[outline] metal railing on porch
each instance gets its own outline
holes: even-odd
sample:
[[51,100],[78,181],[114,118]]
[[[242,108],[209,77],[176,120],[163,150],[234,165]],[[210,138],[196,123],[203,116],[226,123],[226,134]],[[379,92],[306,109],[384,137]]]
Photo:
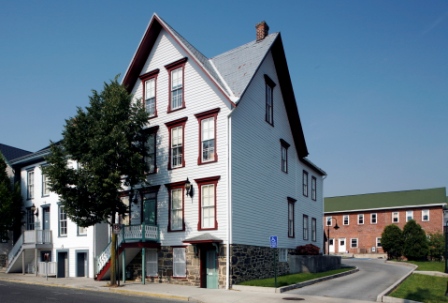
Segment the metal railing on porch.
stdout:
[[51,230],[27,230],[21,235],[11,250],[8,255],[8,262],[10,263],[19,253],[21,249],[24,244],[52,244],[52,235]]

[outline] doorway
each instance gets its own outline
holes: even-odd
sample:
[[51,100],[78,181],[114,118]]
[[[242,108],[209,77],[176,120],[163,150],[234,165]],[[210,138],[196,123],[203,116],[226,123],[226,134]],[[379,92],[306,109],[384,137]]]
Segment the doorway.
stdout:
[[76,255],[76,277],[88,277],[88,265],[87,252],[77,252]]
[[201,268],[200,273],[201,271],[201,288],[218,289],[218,275],[217,256],[216,249],[214,248],[203,247],[201,250],[201,260],[200,264]]
[[60,251],[58,252],[57,253],[57,277],[60,278],[68,277],[68,252],[64,251]]
[[338,252],[341,253],[345,253],[346,251],[346,240],[345,238],[341,238],[339,239],[339,243]]
[[334,239],[332,238],[330,239],[329,240],[329,251],[330,253],[334,253],[335,251]]

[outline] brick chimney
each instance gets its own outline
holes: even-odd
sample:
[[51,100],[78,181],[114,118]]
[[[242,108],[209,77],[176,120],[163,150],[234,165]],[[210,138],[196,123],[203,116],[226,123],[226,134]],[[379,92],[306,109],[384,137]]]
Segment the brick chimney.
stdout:
[[269,33],[269,27],[265,21],[262,21],[256,25],[256,41],[258,42],[264,39]]

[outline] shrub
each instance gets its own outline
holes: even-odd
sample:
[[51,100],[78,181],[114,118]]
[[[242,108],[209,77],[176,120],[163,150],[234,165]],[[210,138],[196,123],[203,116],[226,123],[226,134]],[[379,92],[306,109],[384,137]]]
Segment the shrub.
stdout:
[[403,255],[409,260],[423,260],[427,258],[428,252],[428,240],[424,231],[419,224],[417,224],[415,220],[411,220],[406,223],[403,229],[403,239],[404,243],[403,248]]
[[385,227],[382,234],[381,239],[381,244],[385,252],[387,253],[388,259],[399,259],[402,255],[402,249],[403,245],[402,236],[402,232],[400,228],[394,224],[392,224]]
[[307,244],[305,245],[297,246],[295,250],[295,254],[298,255],[319,255],[319,247],[316,246],[312,244]]
[[445,241],[444,237],[445,236],[440,233],[436,233],[434,234],[430,234],[428,243],[429,249],[429,256],[430,260],[432,260],[441,261],[445,251]]

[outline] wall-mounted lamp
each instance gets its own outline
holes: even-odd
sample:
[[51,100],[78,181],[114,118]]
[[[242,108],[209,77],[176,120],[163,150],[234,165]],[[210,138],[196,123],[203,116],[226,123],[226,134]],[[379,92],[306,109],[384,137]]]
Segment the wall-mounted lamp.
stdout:
[[193,197],[193,186],[189,180],[187,176],[187,179],[185,183],[186,195],[192,197]]

